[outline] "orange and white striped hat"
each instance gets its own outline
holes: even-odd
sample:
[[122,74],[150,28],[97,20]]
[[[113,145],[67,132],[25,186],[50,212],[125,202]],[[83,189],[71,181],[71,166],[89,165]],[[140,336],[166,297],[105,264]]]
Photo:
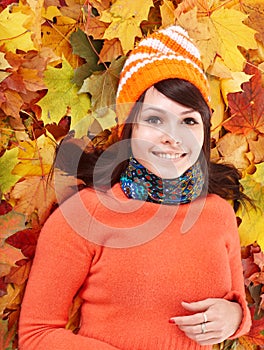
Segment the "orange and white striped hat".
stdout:
[[121,72],[117,95],[116,103],[118,120],[119,124],[123,123],[126,119],[134,104],[145,91],[156,83],[163,80],[171,78],[177,78],[189,81],[199,89],[205,100],[209,104],[209,85],[205,73],[204,73],[199,51],[192,41],[185,30],[179,26],[174,25],[164,29],[158,30],[142,40],[131,52]]

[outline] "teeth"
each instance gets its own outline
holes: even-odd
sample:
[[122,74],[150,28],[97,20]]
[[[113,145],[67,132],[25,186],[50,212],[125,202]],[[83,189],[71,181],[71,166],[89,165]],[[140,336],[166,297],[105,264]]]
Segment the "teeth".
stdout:
[[181,157],[183,155],[181,154],[176,154],[160,153],[155,153],[155,155],[161,158],[170,159],[177,159]]

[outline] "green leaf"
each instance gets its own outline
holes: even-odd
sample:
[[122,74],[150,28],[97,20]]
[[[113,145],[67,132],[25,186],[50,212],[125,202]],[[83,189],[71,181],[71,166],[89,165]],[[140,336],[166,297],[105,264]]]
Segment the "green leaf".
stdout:
[[11,188],[20,178],[20,176],[16,175],[14,175],[11,173],[18,161],[17,157],[18,155],[18,148],[14,148],[10,150],[6,150],[6,151],[2,157],[0,157],[0,189],[3,194],[8,193]]
[[86,34],[80,29],[78,29],[77,32],[72,33],[70,40],[73,49],[73,53],[85,59],[88,63],[93,64],[97,64],[98,60],[99,60],[99,56],[98,56],[102,48],[103,44],[103,40],[96,40],[92,39],[89,35],[89,39],[88,39]]
[[60,119],[64,116],[69,106],[71,110],[72,124],[73,126],[83,118],[87,118],[87,114],[90,107],[90,101],[88,95],[84,93],[78,93],[78,87],[72,82],[73,74],[74,74],[73,69],[67,61],[63,60],[62,68],[57,68],[49,67],[45,73],[45,82],[49,91],[38,103],[42,110],[42,120],[46,124],[54,122],[59,123]]
[[102,72],[96,72],[84,81],[83,85],[80,90],[80,92],[86,92],[92,95],[91,101],[92,109],[99,114],[101,114],[101,111],[105,108],[113,106],[115,103],[120,71],[121,71],[124,64],[126,58],[123,56],[118,59],[113,61],[110,65],[108,69]]
[[70,41],[73,49],[73,53],[85,59],[87,63],[77,68],[74,74],[73,82],[80,86],[81,86],[84,80],[90,76],[93,72],[98,71],[105,69],[104,64],[98,64],[99,58],[99,54],[102,48],[103,44],[103,40],[94,40],[89,35],[89,40],[86,35],[82,30],[78,29],[78,31],[73,33],[70,38]]

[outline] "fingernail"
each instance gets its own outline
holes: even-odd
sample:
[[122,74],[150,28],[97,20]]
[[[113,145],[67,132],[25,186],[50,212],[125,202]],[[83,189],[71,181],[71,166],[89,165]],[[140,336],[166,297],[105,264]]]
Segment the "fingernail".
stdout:
[[175,324],[175,321],[173,319],[169,319],[169,323],[174,324]]

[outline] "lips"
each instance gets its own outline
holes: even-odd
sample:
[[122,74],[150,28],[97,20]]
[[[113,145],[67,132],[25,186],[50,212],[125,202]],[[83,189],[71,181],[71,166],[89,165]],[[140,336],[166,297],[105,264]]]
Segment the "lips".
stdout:
[[160,158],[174,160],[174,159],[178,159],[183,157],[187,154],[185,153],[173,153],[169,152],[171,153],[161,152],[152,152],[154,155]]

